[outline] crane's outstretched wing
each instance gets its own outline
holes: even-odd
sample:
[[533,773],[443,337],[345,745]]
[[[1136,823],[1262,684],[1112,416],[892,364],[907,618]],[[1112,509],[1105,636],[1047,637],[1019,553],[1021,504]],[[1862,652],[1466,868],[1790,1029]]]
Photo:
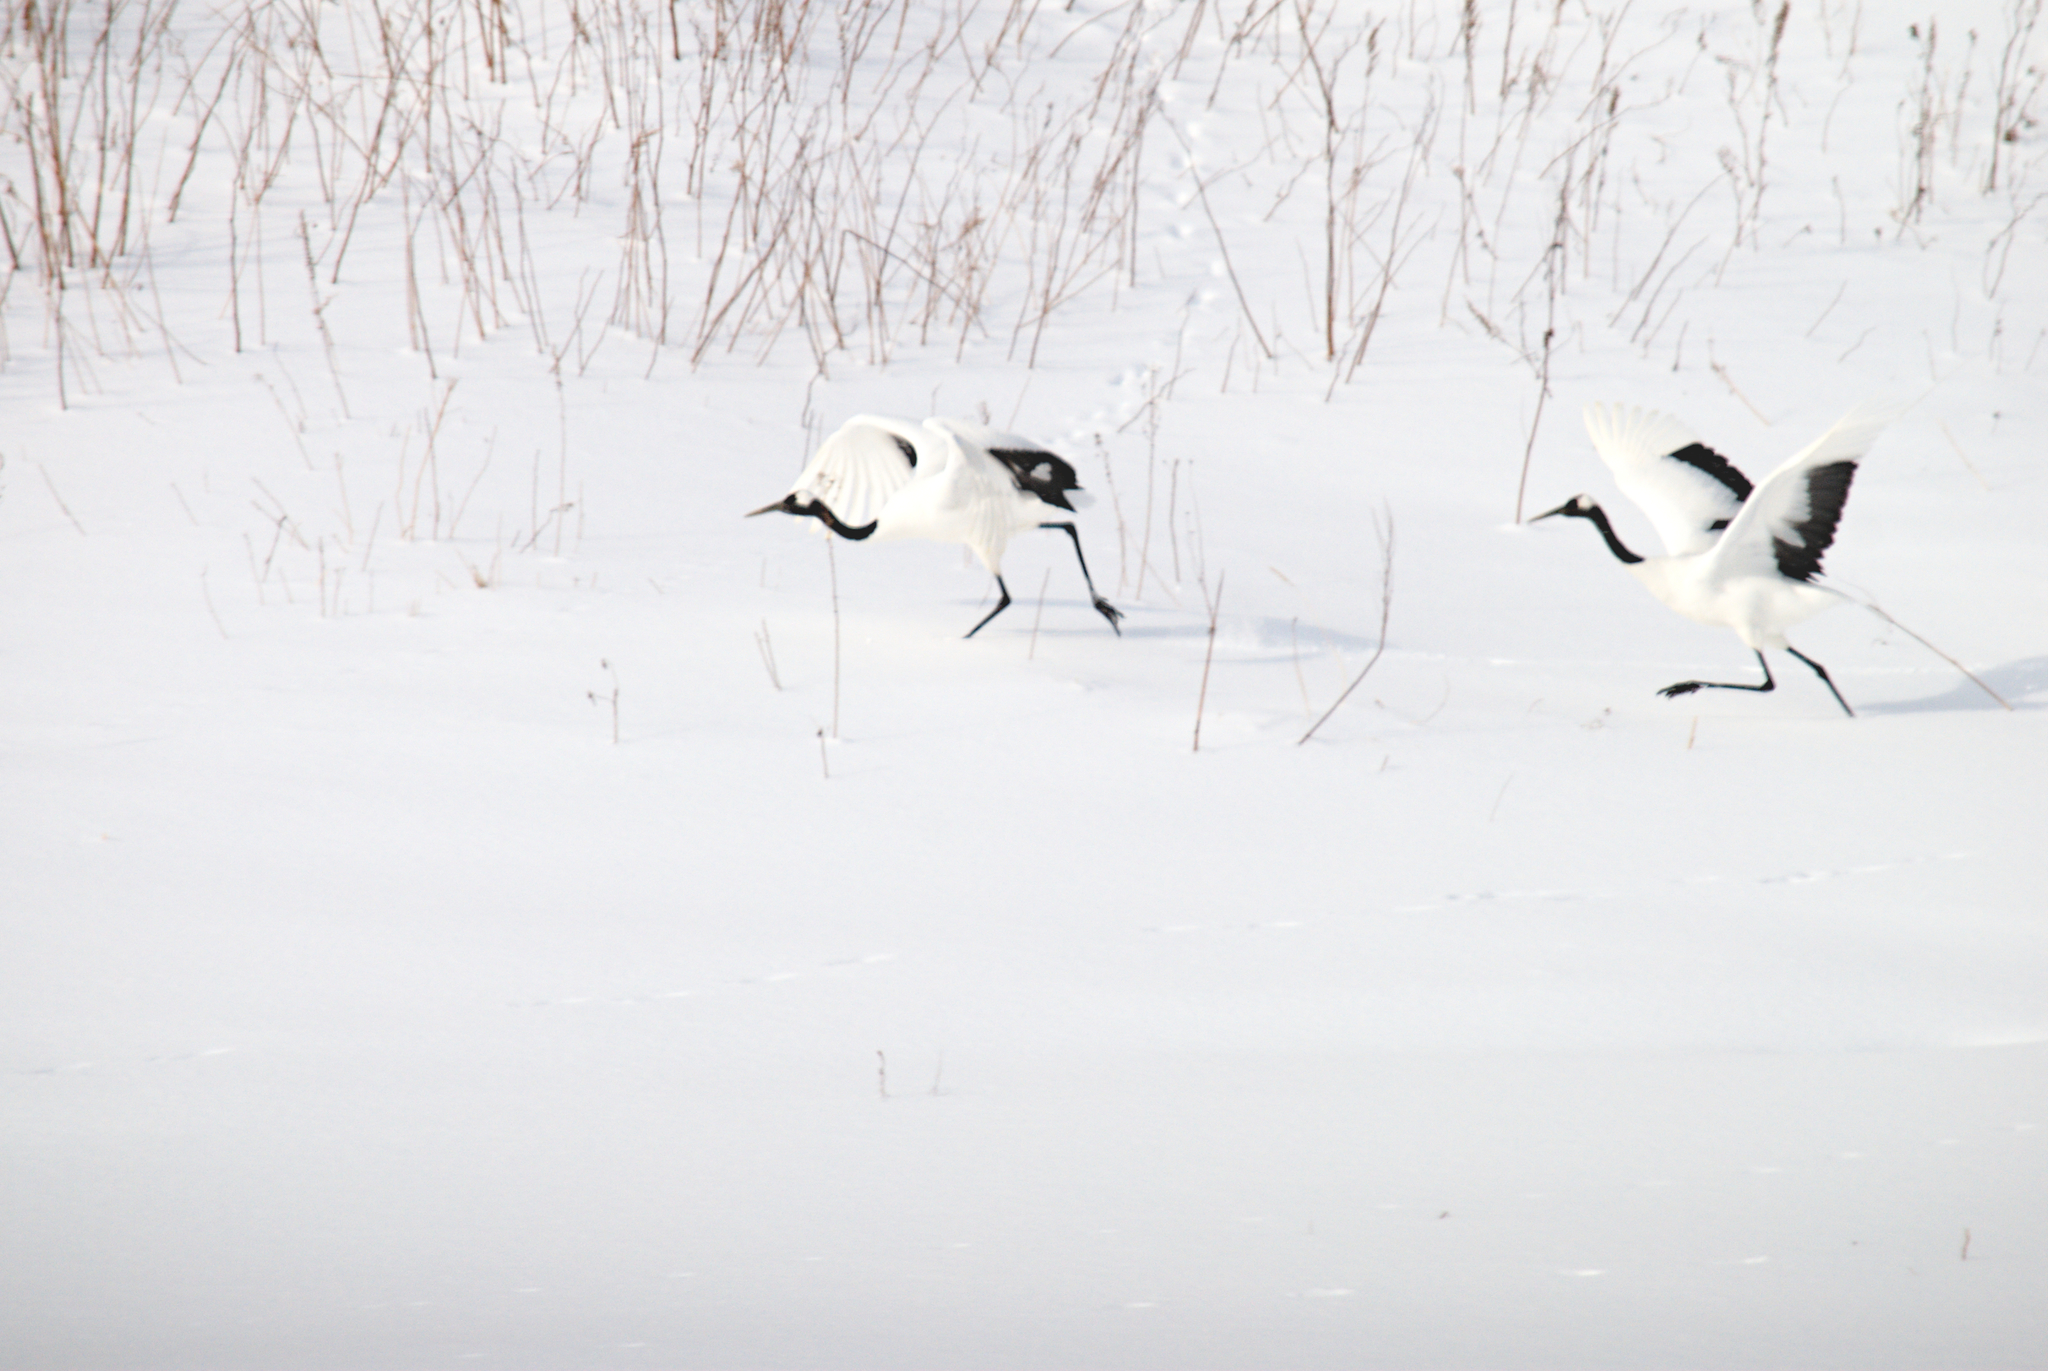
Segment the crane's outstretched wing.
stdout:
[[864,415],[849,419],[840,429],[825,439],[788,491],[802,494],[827,506],[841,521],[855,526],[870,522],[886,502],[910,480],[919,455],[910,435],[917,433],[917,426],[904,421]]
[[1767,476],[1751,495],[1723,535],[1716,553],[1723,575],[1776,575],[1807,582],[1820,573],[1822,557],[1833,540],[1857,465],[1885,427],[1907,408],[1892,402],[1868,402],[1852,410],[1816,440]]
[[1018,488],[1055,507],[1071,510],[1088,507],[1093,498],[1080,489],[1077,472],[1070,462],[1031,439],[994,430],[967,420],[933,417],[927,424],[985,452],[1006,467]]
[[1723,457],[1701,444],[1681,422],[1661,413],[1598,403],[1585,406],[1584,420],[1597,452],[1609,467],[1623,493],[1645,512],[1671,555],[1700,553],[1712,546],[1751,493],[1751,483]]

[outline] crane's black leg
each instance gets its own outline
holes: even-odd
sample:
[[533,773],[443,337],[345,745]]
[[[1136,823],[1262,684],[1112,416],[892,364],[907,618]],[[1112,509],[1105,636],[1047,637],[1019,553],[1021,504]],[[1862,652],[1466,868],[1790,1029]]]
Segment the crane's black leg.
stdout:
[[1122,613],[1097,593],[1088,570],[1075,525],[1071,522],[1057,523],[1041,523],[1040,528],[1063,530],[1068,534],[1073,543],[1081,570],[1095,609],[1109,622],[1115,632],[1120,636],[1119,623]]
[[1666,697],[1676,697],[1692,693],[1700,688],[1719,688],[1766,692],[1774,691],[1775,685],[1768,663],[1760,650],[1755,654],[1764,673],[1764,682],[1759,685],[1689,681],[1677,683],[1658,690],[1659,694]]
[[1000,600],[993,610],[975,625],[964,637],[971,639],[979,630],[1011,604],[1011,598],[1002,577],[998,574],[995,578],[1000,592]]
[[1847,715],[1854,718],[1854,712],[1835,686],[1826,670],[1817,662],[1807,657],[1788,645],[1786,650],[1794,657],[1809,666],[1827,686]]

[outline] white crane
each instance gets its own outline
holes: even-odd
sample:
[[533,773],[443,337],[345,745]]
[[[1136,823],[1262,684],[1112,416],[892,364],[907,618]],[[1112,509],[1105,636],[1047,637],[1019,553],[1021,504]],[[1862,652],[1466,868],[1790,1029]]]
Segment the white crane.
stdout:
[[1707,687],[1768,692],[1776,688],[1763,649],[1784,650],[1813,670],[1848,714],[1854,714],[1822,665],[1789,646],[1785,629],[1848,598],[1814,581],[1835,533],[1858,462],[1901,408],[1878,403],[1860,406],[1754,486],[1724,458],[1698,442],[1678,420],[1653,412],[1594,404],[1586,407],[1585,420],[1594,444],[1624,493],[1643,508],[1666,545],[1667,556],[1641,557],[1621,543],[1603,509],[1584,494],[1540,516],[1585,518],[1594,524],[1617,559],[1666,605],[1698,622],[1732,629],[1755,654],[1765,674],[1761,685],[1684,680],[1658,692],[1672,698]]
[[996,579],[1000,602],[964,636],[971,637],[1013,602],[1001,574],[1001,557],[1012,535],[1036,528],[1062,529],[1072,541],[1093,605],[1119,635],[1121,612],[1095,592],[1074,522],[1056,517],[1089,503],[1071,463],[1033,441],[961,420],[934,418],[919,422],[865,414],[852,418],[822,443],[783,499],[750,512],[749,517],[775,511],[819,519],[832,532],[851,540],[916,538],[967,545]]

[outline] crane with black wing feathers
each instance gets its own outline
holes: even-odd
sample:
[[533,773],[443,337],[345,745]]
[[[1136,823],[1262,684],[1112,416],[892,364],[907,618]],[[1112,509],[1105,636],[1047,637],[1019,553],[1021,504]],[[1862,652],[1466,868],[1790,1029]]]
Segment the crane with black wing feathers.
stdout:
[[1783,650],[1813,670],[1847,714],[1855,714],[1822,665],[1788,644],[1786,629],[1848,598],[1815,580],[1835,535],[1858,464],[1901,406],[1872,403],[1858,407],[1754,486],[1734,466],[1669,416],[1621,406],[1589,405],[1584,418],[1595,446],[1621,488],[1649,517],[1667,548],[1664,556],[1642,556],[1622,544],[1604,510],[1585,494],[1535,518],[1572,517],[1591,521],[1615,557],[1664,604],[1698,622],[1731,629],[1754,652],[1765,676],[1761,684],[1682,680],[1658,692],[1672,698],[1707,688],[1771,691],[1776,685],[1764,649]]
[[1064,531],[1072,541],[1093,606],[1120,636],[1121,613],[1094,588],[1074,521],[1058,517],[1090,503],[1070,462],[1031,440],[963,420],[934,418],[919,422],[874,415],[855,416],[823,442],[784,497],[749,514],[780,512],[817,519],[835,534],[853,540],[914,538],[963,544],[972,549],[996,581],[1000,602],[964,635],[970,638],[1013,602],[1000,570],[1003,552],[1014,534],[1040,528]]

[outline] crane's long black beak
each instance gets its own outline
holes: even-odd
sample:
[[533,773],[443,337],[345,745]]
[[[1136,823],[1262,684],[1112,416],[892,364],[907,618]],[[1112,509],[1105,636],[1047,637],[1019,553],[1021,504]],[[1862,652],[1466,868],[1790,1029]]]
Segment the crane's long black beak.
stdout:
[[792,511],[792,496],[786,496],[782,499],[749,512],[745,517],[752,517],[771,512],[781,511],[788,512]]
[[1579,497],[1575,497],[1563,504],[1544,513],[1533,516],[1527,521],[1531,523],[1552,517],[1575,513],[1579,504]]

